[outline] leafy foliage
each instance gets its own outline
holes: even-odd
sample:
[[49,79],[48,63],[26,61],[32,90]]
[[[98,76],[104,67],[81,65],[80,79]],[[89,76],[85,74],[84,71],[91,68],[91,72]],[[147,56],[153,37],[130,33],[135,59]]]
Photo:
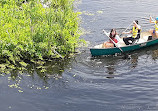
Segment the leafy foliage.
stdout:
[[[73,10],[73,0],[47,0],[43,1],[43,3],[39,0],[0,0],[0,48],[0,54],[1,58],[6,58],[0,60],[1,64],[3,62],[7,63],[8,62],[12,64],[23,63],[24,60],[38,59],[42,59],[44,57],[49,58],[53,58],[64,57],[69,54],[75,51],[75,49],[78,45],[81,40],[79,39],[80,33],[78,26],[79,19],[78,18],[78,12],[75,13]],[[47,4],[47,7],[44,7],[43,4]]]

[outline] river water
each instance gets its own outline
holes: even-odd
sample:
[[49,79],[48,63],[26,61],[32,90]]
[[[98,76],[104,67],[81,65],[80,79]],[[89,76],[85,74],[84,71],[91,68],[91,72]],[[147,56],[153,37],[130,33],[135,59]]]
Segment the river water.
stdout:
[[85,34],[80,37],[83,38],[87,41],[89,41],[88,47],[80,48],[81,53],[70,59],[56,64],[51,62],[47,64],[47,73],[44,77],[38,70],[27,69],[29,70],[23,73],[14,71],[10,74],[1,74],[0,79],[0,111],[157,111],[158,109],[158,50],[158,46],[154,46],[129,53],[128,52],[129,58],[125,59],[121,56],[97,57],[91,57],[89,47],[99,44],[108,39],[102,33],[103,29],[109,30],[113,28],[123,31],[132,21],[137,19],[142,27],[142,30],[147,30],[153,28],[153,24],[150,24],[145,18],[149,18],[149,15],[156,17],[158,8],[157,0],[87,0],[79,0],[79,4],[75,5],[78,11],[82,11],[81,20],[81,26],[85,33]]

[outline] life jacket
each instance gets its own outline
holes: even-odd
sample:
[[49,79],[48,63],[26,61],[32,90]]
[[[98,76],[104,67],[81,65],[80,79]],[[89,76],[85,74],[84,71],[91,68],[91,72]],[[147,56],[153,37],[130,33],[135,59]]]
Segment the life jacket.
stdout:
[[158,24],[155,20],[155,31],[158,31]]
[[132,34],[133,32],[132,37],[135,38],[136,38],[138,33],[139,28],[138,30],[138,28],[133,26]]
[[[110,38],[116,43],[119,41],[117,39],[113,38]],[[111,41],[110,39],[110,43],[114,43]]]

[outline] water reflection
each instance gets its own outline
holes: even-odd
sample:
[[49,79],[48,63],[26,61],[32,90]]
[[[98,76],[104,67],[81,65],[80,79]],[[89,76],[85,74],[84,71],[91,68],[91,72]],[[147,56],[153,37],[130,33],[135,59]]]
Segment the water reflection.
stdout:
[[138,64],[138,55],[136,54],[132,54],[130,58],[131,66],[131,68],[136,68]]
[[107,66],[107,73],[111,75],[112,74],[114,74],[115,70],[114,63],[113,65],[111,64]]
[[123,59],[123,55],[118,56],[112,55],[113,56],[108,56],[94,57],[91,58],[91,61],[96,61],[92,64],[96,64],[95,67],[96,65],[96,70],[99,70],[97,71],[102,72],[102,76],[105,76],[107,78],[114,78],[116,75],[116,69],[118,66],[121,60],[123,60],[122,57]]
[[[116,56],[115,55],[106,57],[91,57],[88,61],[84,59],[83,55],[88,56],[87,54],[83,54],[79,55],[78,56],[73,58],[69,58],[64,60],[58,60],[48,61],[46,62],[40,61],[36,64],[31,64],[27,66],[24,70],[18,68],[13,70],[9,71],[10,78],[9,81],[9,85],[14,88],[17,86],[20,90],[20,86],[25,86],[19,83],[26,81],[31,81],[29,87],[31,87],[35,84],[37,84],[41,87],[47,88],[51,86],[48,86],[53,83],[57,86],[59,86],[66,87],[67,81],[64,77],[63,79],[63,74],[65,70],[70,69],[71,71],[72,64],[77,63],[78,63],[75,72],[78,68],[81,69],[83,73],[84,71],[81,66],[84,66],[86,73],[92,72],[90,76],[92,77],[88,76],[89,78],[98,77],[111,79],[116,77],[121,76],[121,74],[127,71],[127,72],[136,68],[139,68],[139,63],[141,63],[141,60],[147,58],[151,59],[148,61],[154,61],[158,59],[158,51],[157,46],[153,46],[155,47],[151,47],[128,53],[127,54],[131,57],[129,58],[124,59],[124,55],[120,55]],[[80,56],[80,61],[76,58]],[[87,53],[86,51],[83,53]],[[80,75],[81,74],[77,75],[80,76]]]
[[94,70],[98,70],[96,71],[100,72],[105,74],[101,76],[105,76],[107,78],[114,78],[120,76],[121,76],[122,73],[125,73],[133,71],[139,69],[143,64],[143,66],[147,63],[145,62],[150,62],[151,64],[158,59],[158,45],[150,47],[146,48],[145,48],[138,50],[126,53],[129,57],[125,59],[123,53],[122,55],[114,56],[116,55],[109,56],[95,57],[91,57],[91,63],[88,64],[94,64]]
[[108,75],[105,77],[107,78],[111,79],[109,78],[114,78],[114,74],[116,74],[113,72],[117,71],[115,69],[115,65],[113,64],[109,64],[107,67],[107,71]]
[[[11,88],[18,88],[16,89],[20,92],[23,92],[23,88],[21,87],[27,87],[33,89],[47,89],[50,87],[66,87],[66,83],[67,81],[62,78],[62,75],[65,70],[65,69],[69,69],[71,66],[71,60],[73,60],[73,58],[66,58],[68,59],[60,60],[54,60],[43,62],[45,61],[38,61],[38,63],[36,64],[29,64],[26,68],[20,67],[22,68],[17,67],[16,69],[5,69],[1,75],[0,77],[2,77],[2,75],[8,77],[8,86]],[[55,84],[55,86],[50,85],[52,84]]]
[[157,49],[153,51],[152,54],[152,59],[154,60],[158,59],[158,49]]

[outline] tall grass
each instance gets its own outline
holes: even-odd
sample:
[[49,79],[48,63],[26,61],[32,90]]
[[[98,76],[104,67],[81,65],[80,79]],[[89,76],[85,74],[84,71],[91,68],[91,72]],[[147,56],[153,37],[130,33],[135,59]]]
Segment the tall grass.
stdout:
[[[73,0],[46,0],[43,2],[49,6],[44,8],[40,0],[28,0],[27,2],[23,3],[24,0],[1,0],[0,3],[0,57],[5,59],[10,62],[8,63],[16,64],[16,62],[22,61],[28,59],[26,60],[37,59],[42,59],[43,57],[50,58],[55,58],[64,57],[69,54],[74,52],[76,48],[81,40],[79,39],[80,33],[78,26],[78,20],[79,22],[78,15],[80,13],[75,13],[73,10]],[[2,58],[0,62],[7,62],[3,59]]]

